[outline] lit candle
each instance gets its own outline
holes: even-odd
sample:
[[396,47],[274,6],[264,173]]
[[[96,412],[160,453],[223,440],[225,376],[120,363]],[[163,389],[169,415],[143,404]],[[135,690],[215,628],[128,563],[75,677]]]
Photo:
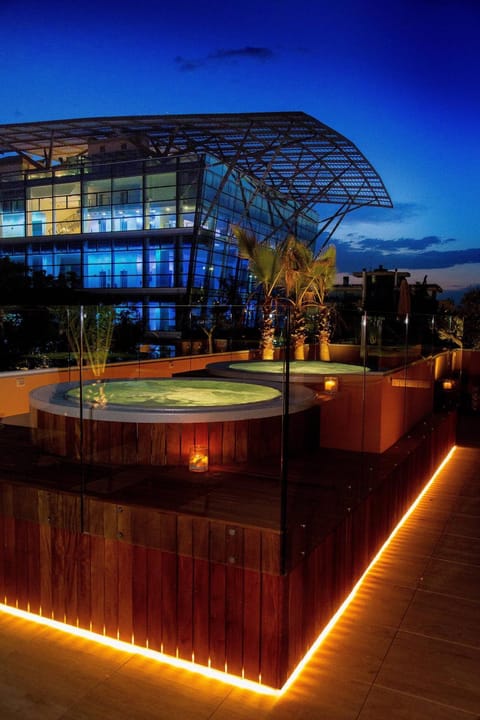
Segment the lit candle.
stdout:
[[193,447],[190,452],[189,457],[189,470],[192,472],[208,472],[208,452],[206,447]]
[[337,378],[327,377],[324,381],[324,388],[326,392],[336,392],[338,388],[338,383]]

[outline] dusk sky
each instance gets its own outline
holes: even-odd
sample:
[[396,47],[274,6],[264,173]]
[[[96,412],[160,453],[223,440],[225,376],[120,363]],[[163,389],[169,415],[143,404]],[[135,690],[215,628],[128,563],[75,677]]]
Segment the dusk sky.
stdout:
[[411,271],[413,282],[424,277],[443,286],[443,298],[459,289],[480,284],[479,179],[480,157],[480,65],[478,43],[480,31],[480,0],[335,0],[245,0],[241,2],[137,0],[129,6],[110,2],[54,3],[2,0],[0,11],[2,42],[0,46],[0,124],[73,118],[145,114],[286,111],[304,111],[348,137],[376,168],[392,198],[394,209],[371,209],[353,212],[335,233],[339,275],[379,265]]

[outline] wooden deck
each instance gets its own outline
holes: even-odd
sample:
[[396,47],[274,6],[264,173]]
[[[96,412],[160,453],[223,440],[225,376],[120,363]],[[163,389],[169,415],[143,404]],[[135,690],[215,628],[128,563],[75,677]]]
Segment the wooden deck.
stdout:
[[[279,458],[262,462],[217,466],[211,465],[208,473],[190,473],[186,466],[145,466],[85,465],[46,453],[32,444],[30,428],[20,426],[0,425],[0,480],[74,494],[84,493],[87,497],[104,499],[109,502],[223,520],[253,527],[280,530],[282,469]],[[301,457],[289,458],[287,472],[288,504],[288,525],[306,521],[313,514],[316,525],[320,524],[327,533],[346,512],[383,480],[401,460],[412,452],[442,419],[443,415],[436,415],[423,422],[385,454],[350,452],[322,448]]]
[[0,592],[6,603],[97,632],[143,645],[239,675],[280,688],[455,440],[455,417],[452,413],[430,417],[386,453],[375,455],[324,450],[289,459],[286,513],[282,526],[281,469],[278,463],[213,468],[201,476],[180,467],[87,467],[42,453],[32,446],[27,428],[3,426],[0,431],[0,532],[5,547],[0,566]]
[[366,579],[359,593],[290,689],[283,697],[265,697],[191,672],[94,643],[0,612],[0,715],[3,720],[168,720],[173,718],[207,720],[308,720],[324,718],[330,720],[475,720],[480,706],[478,671],[480,664],[479,589],[480,577],[480,491],[477,474],[480,463],[480,418],[461,435],[456,452]]

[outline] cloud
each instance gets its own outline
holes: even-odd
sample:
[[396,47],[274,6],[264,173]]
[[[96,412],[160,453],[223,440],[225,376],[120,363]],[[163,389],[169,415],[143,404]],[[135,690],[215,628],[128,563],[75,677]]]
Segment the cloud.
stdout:
[[177,64],[180,71],[185,72],[193,71],[201,67],[204,63],[203,61],[199,61],[189,60],[181,56],[178,56],[174,58],[175,63]]
[[421,238],[403,238],[389,239],[373,238],[353,233],[347,234],[348,242],[353,250],[364,251],[368,251],[377,250],[384,254],[391,253],[396,254],[408,252],[422,252],[430,248],[437,246],[442,246],[447,243],[455,242],[455,239],[443,239],[437,236],[428,236]]
[[434,268],[446,268],[456,265],[463,264],[480,263],[480,248],[447,250],[439,249],[455,241],[450,238],[445,240],[435,236],[420,238],[401,238],[394,240],[383,240],[376,238],[360,237],[351,235],[345,239],[336,239],[337,261],[338,273],[348,273],[368,269],[374,269],[381,264],[389,269],[402,268],[410,270],[427,267]]
[[227,61],[234,61],[238,59],[248,59],[263,62],[271,60],[274,56],[273,52],[270,48],[262,47],[247,46],[242,48],[220,49],[201,58],[193,59],[186,58],[182,56],[178,56],[174,59],[180,71],[185,72],[191,72],[207,65],[215,64]]
[[271,59],[273,56],[273,51],[267,48],[248,46],[240,49],[220,50],[213,54],[208,56],[211,59],[215,60],[236,57],[247,57],[263,61]]

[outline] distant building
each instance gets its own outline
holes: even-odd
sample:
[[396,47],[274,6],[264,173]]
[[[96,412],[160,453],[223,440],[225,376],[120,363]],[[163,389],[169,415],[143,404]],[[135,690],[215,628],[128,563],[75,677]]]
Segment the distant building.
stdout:
[[[143,308],[148,328],[167,332],[178,328],[178,307],[193,303],[213,303],[226,285],[244,300],[253,286],[246,262],[239,259],[231,225],[238,224],[275,244],[290,232],[312,247],[334,218],[335,227],[346,213],[365,205],[392,206],[381,179],[359,150],[346,138],[303,112],[97,118],[0,125],[0,255],[57,278],[74,278],[78,287]],[[315,209],[320,202],[332,205],[331,217],[321,224]]]
[[344,276],[342,284],[336,284],[328,294],[328,300],[340,306],[361,310],[374,314],[398,314],[401,297],[402,280],[407,283],[410,305],[409,312],[423,314],[436,312],[438,308],[437,294],[444,292],[437,283],[427,283],[427,275],[422,282],[409,283],[410,271],[389,270],[380,265],[377,269],[367,271],[366,269],[352,273],[353,277],[361,279],[360,283],[351,283],[348,275]]
[[[354,278],[359,278],[361,282],[350,282],[350,276],[344,276],[342,284],[337,284],[329,291],[327,299],[328,303],[335,306],[341,322],[336,321],[335,336],[337,341],[362,342],[361,318],[365,312],[367,316],[367,337],[362,340],[370,346],[398,346],[415,343],[419,344],[432,343],[432,316],[438,312],[438,301],[437,296],[443,289],[436,283],[427,283],[427,277],[421,282],[409,283],[410,273],[406,271],[388,270],[381,265],[373,270],[364,270],[352,273]],[[408,315],[409,320],[408,328],[404,321]]]

